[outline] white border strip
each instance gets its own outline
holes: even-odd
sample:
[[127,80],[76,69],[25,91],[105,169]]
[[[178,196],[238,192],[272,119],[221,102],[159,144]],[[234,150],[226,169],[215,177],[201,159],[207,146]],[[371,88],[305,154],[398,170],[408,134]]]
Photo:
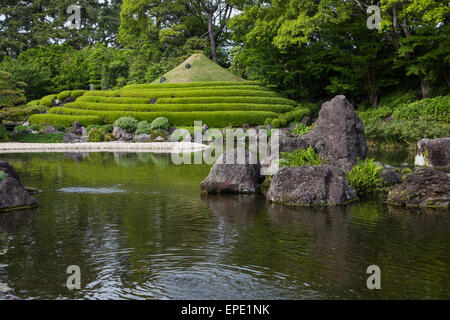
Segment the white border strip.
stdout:
[[71,143],[73,144],[62,143],[0,143],[0,154],[5,153],[32,153],[55,152],[120,152],[124,151],[135,152],[142,152],[177,153],[201,151],[209,148],[208,146],[203,144],[186,142],[169,142],[147,143],[130,143],[106,142],[104,143]]

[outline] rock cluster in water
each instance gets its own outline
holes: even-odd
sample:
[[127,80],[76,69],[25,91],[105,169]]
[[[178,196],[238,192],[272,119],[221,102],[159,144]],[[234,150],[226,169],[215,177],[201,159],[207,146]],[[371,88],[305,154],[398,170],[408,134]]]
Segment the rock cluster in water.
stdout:
[[3,171],[6,175],[6,177],[0,181],[0,211],[22,209],[36,207],[38,204],[37,200],[32,197],[29,192],[25,189],[21,183],[20,179],[14,169],[6,162],[0,160],[0,171]]

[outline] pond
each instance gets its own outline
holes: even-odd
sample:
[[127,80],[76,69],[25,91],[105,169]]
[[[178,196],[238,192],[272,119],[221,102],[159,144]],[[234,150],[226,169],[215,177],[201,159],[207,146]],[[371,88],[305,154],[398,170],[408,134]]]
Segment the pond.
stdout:
[[[418,210],[390,207],[378,201],[366,201],[343,207],[327,208],[289,208],[269,205],[262,196],[201,196],[199,184],[209,173],[209,165],[173,165],[169,155],[144,153],[132,154],[92,153],[88,154],[12,154],[1,156],[15,167],[25,185],[41,189],[35,196],[41,204],[38,209],[0,214],[0,298],[5,299],[348,299],[450,299],[450,215],[448,211]],[[67,268],[73,264],[81,269],[81,290],[69,290],[66,286]],[[378,265],[381,271],[381,290],[369,290],[365,284],[369,275],[365,272],[370,265]],[[413,161],[409,154],[393,156],[375,154],[380,159],[393,165]]]

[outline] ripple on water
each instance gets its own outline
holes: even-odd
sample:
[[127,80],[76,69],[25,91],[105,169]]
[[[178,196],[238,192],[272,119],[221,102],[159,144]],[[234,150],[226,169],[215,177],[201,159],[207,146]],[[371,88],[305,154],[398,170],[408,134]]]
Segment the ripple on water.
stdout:
[[106,194],[123,193],[127,192],[126,190],[122,190],[117,188],[99,188],[79,187],[68,187],[66,188],[62,188],[58,190],[58,192],[67,193],[76,193],[81,194],[79,193],[86,194]]

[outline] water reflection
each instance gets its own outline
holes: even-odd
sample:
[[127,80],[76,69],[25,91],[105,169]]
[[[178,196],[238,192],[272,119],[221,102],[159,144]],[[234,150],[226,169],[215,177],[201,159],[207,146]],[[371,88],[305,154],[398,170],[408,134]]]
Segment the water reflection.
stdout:
[[[269,205],[262,196],[201,195],[199,185],[209,172],[209,165],[173,165],[168,155],[139,154],[89,153],[77,160],[62,154],[24,155],[7,155],[7,159],[18,171],[24,183],[42,190],[37,196],[41,206],[33,213],[7,217],[0,214],[0,242],[7,252],[0,257],[0,282],[9,288],[8,294],[0,292],[0,298],[78,298],[221,299],[259,299],[384,298],[450,298],[449,268],[450,256],[450,216],[447,211],[392,208],[378,202],[370,201],[340,207],[318,208],[294,208]],[[71,264],[79,265],[82,271],[82,291],[70,291],[64,287],[67,278],[66,269]],[[366,288],[367,267],[373,264],[379,265],[382,273],[382,291],[371,291]],[[58,192],[62,190],[94,192]],[[114,194],[110,190],[126,190]]]

